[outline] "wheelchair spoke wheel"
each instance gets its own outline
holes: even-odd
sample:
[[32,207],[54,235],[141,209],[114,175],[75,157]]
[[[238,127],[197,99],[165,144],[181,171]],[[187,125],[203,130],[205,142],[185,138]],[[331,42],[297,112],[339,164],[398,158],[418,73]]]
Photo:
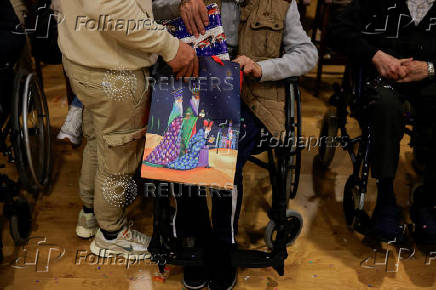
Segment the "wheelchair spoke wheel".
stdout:
[[286,194],[286,200],[287,202],[291,199],[295,198],[298,189],[300,172],[301,164],[301,150],[297,150],[292,154],[286,156],[284,161],[281,165],[281,173],[284,179],[283,182],[284,191]]
[[352,175],[348,179],[345,186],[343,198],[343,208],[346,222],[348,226],[353,226],[359,206],[359,187],[360,181]]
[[283,189],[286,195],[286,202],[290,199],[294,199],[298,190],[301,164],[301,148],[299,147],[299,143],[302,133],[301,122],[301,96],[297,84],[291,84],[289,94],[286,99],[286,108],[285,112],[286,118],[286,122],[285,126],[287,139],[284,144],[287,151],[284,154],[284,159],[280,160],[279,167],[283,181]]
[[13,111],[13,136],[14,142],[13,142],[17,168],[20,174],[20,181],[25,188],[32,191],[45,188],[48,184],[51,170],[51,156],[50,129],[48,108],[44,94],[40,88],[37,79],[33,73],[26,74],[22,72],[17,75],[18,79]]
[[319,157],[318,159],[321,166],[325,168],[328,168],[333,160],[335,154],[336,148],[335,140],[337,136],[338,126],[337,121],[336,114],[335,110],[331,110],[326,113],[324,117],[320,134]]
[[[286,246],[290,246],[293,244],[300,234],[303,226],[303,217],[297,212],[289,209],[286,211],[287,225],[287,236],[285,237],[286,241]],[[274,245],[276,242],[278,232],[278,228],[272,219],[268,224],[265,231],[264,238],[266,244],[269,249],[273,249]]]

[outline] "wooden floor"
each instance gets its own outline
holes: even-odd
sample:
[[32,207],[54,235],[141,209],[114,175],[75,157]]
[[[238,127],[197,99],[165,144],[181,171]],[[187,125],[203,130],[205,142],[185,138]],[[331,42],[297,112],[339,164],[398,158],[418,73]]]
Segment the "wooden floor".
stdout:
[[[406,260],[408,253],[403,250],[402,259],[398,263],[398,249],[388,247],[390,254],[385,265],[385,252],[376,251],[362,243],[362,237],[349,231],[344,223],[341,199],[345,182],[351,171],[351,163],[344,152],[338,151],[330,172],[320,172],[312,169],[312,162],[317,148],[303,151],[301,182],[297,198],[290,205],[304,216],[304,228],[302,234],[289,249],[289,257],[286,261],[286,275],[280,278],[272,269],[243,269],[239,271],[237,289],[361,289],[370,288],[401,289],[436,288],[436,259],[431,263],[429,256],[432,249],[418,249],[412,258]],[[144,263],[128,266],[121,260],[116,265],[86,257],[90,241],[75,237],[75,227],[81,204],[78,194],[78,181],[81,163],[82,148],[73,149],[70,145],[55,143],[56,164],[55,169],[55,180],[52,190],[35,201],[34,216],[34,225],[29,244],[23,248],[15,248],[9,234],[7,220],[0,216],[5,258],[4,263],[0,267],[0,289],[183,289],[181,268],[169,267],[168,279],[163,282],[158,279],[156,266]],[[268,220],[265,213],[271,194],[267,172],[249,163],[245,169],[245,192],[243,213],[240,222],[241,233],[239,238],[242,246],[263,249],[263,233]],[[321,98],[312,97],[310,88],[314,87],[313,78],[301,79],[303,98],[303,132],[306,137],[318,135],[322,117],[327,108],[327,100],[332,82],[338,80],[327,74]],[[54,135],[61,126],[67,111],[63,74],[60,67],[52,66],[44,69],[46,86]],[[395,187],[402,207],[407,216],[409,190],[416,180],[411,164],[411,154],[406,137],[402,144],[400,167]],[[129,217],[136,223],[134,227],[151,235],[151,199],[139,198],[129,209]],[[8,165],[6,169],[0,169],[0,173],[6,173],[13,177],[17,176],[14,166]],[[368,201],[374,201],[374,182],[370,181]],[[351,123],[352,132],[358,132],[356,123]],[[378,266],[373,262],[376,253]]]

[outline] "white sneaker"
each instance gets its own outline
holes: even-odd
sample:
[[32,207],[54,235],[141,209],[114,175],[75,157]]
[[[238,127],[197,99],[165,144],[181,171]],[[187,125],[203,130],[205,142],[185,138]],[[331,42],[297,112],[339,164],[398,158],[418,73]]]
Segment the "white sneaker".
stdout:
[[91,252],[97,256],[109,258],[112,257],[122,256],[127,259],[133,259],[138,260],[149,259],[151,256],[147,249],[151,239],[152,238],[135,230],[130,229],[129,227],[125,226],[118,234],[117,238],[111,240],[107,240],[104,236],[102,232],[98,230],[94,240],[91,244],[90,247]]
[[96,233],[98,229],[98,224],[94,213],[84,213],[83,209],[80,210],[78,217],[78,222],[76,228],[76,235],[80,237],[81,238],[89,238],[95,236]]
[[58,140],[64,140],[73,144],[74,145],[80,145],[82,140],[82,113],[83,109],[79,107],[75,106],[70,106],[66,119],[57,137]]

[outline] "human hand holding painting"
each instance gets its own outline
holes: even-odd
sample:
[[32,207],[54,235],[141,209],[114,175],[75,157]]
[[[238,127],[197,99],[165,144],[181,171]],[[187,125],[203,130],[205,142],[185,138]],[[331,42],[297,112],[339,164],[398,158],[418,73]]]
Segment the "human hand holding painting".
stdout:
[[179,40],[179,48],[177,52],[176,57],[172,60],[168,62],[168,64],[176,75],[177,78],[190,77],[198,77],[199,64],[198,63],[198,58],[194,49],[185,43]]
[[239,64],[241,68],[241,71],[243,71],[245,76],[252,77],[258,79],[262,78],[262,69],[260,65],[251,59],[245,56],[239,56],[234,60],[233,61]]

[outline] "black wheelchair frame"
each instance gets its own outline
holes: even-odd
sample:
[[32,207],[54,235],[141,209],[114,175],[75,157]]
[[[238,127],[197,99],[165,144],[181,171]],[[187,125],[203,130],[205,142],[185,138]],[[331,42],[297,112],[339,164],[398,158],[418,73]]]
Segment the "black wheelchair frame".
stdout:
[[[298,189],[301,160],[301,148],[293,143],[291,147],[286,146],[270,147],[266,148],[268,156],[268,162],[264,162],[253,156],[248,159],[261,167],[269,170],[272,187],[272,205],[268,213],[270,221],[265,231],[265,242],[270,250],[269,252],[237,249],[232,253],[232,264],[237,267],[258,268],[273,267],[279,275],[284,276],[284,262],[287,257],[287,246],[291,245],[301,232],[303,225],[303,220],[300,214],[288,209],[289,200],[295,198]],[[160,272],[163,273],[166,264],[186,266],[200,265],[204,264],[202,249],[180,248],[170,229],[171,209],[168,197],[154,197],[153,204],[153,235],[148,249],[152,256],[152,260],[158,264]],[[286,79],[286,93],[285,108],[286,122],[285,127],[287,136],[295,138],[301,137],[301,97],[297,78]]]
[[[9,71],[14,76],[11,107],[4,124],[1,124],[0,139],[0,148],[4,155],[8,157],[8,161],[15,164],[19,173],[20,184],[26,189],[33,192],[46,189],[49,183],[52,165],[51,158],[50,124],[48,107],[45,94],[40,86],[40,79],[36,73],[30,71],[19,63],[14,67],[7,67],[2,69]],[[9,138],[12,145],[8,147],[7,142]]]
[[[366,236],[370,236],[370,218],[364,208],[370,170],[371,130],[371,124],[361,116],[365,116],[369,106],[369,102],[365,102],[364,97],[364,93],[363,70],[359,69],[354,76],[351,72],[350,65],[348,65],[345,70],[342,88],[337,84],[334,85],[334,93],[330,99],[330,103],[335,109],[327,112],[324,117],[320,134],[320,144],[319,153],[315,158],[316,165],[322,168],[328,168],[333,160],[336,148],[340,145],[349,155],[353,165],[353,172],[348,178],[344,188],[343,201],[343,208],[346,222],[350,229],[358,232]],[[347,118],[349,115],[357,119],[359,123],[361,131],[361,135],[355,138],[351,138],[346,128]],[[401,241],[405,234],[407,227],[402,225],[402,229],[396,240],[397,242]],[[406,121],[406,126],[414,124],[413,117],[409,115]],[[412,137],[411,146],[413,143],[413,131],[406,127],[404,132]],[[347,96],[351,96],[352,101],[350,105]],[[338,129],[341,137],[337,139]],[[348,109],[350,106],[350,114]],[[413,189],[411,195],[413,195]]]
[[[34,194],[41,190],[45,190],[48,186],[51,174],[52,161],[51,156],[50,126],[48,108],[45,95],[39,84],[39,79],[36,74],[24,68],[20,60],[14,67],[8,66],[1,68],[2,73],[13,75],[13,86],[10,96],[4,96],[11,99],[11,110],[2,109],[2,124],[0,124],[0,150],[10,163],[14,163],[18,172],[19,182],[15,183],[4,174],[0,174],[0,202],[4,203],[3,211],[5,216],[9,219],[10,232],[15,244],[20,245],[26,243],[32,227],[32,209],[27,199],[20,195],[20,186]],[[2,242],[0,238],[0,262],[3,257],[2,250]]]

